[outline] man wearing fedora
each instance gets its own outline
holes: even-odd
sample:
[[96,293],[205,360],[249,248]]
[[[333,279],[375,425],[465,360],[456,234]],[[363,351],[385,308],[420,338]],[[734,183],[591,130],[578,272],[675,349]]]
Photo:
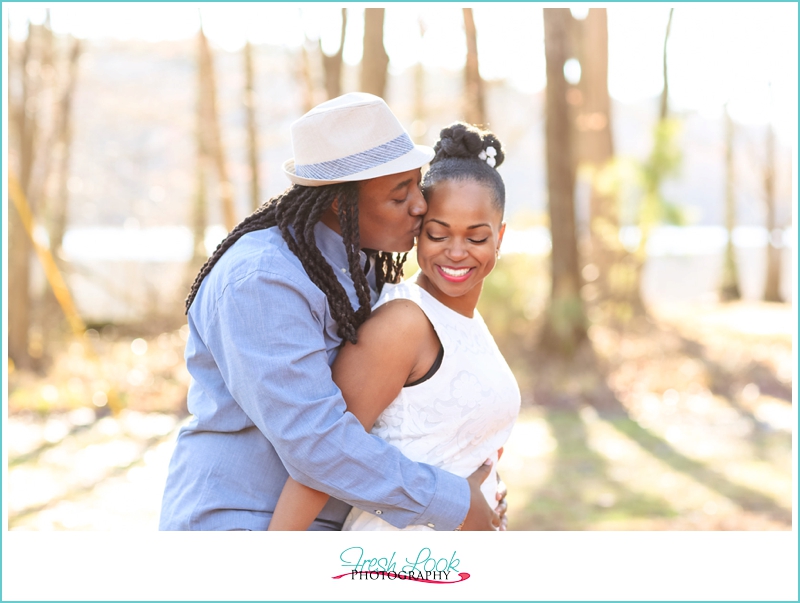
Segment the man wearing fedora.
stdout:
[[187,299],[189,335],[185,355],[191,378],[187,405],[194,418],[179,432],[163,497],[160,524],[161,530],[265,530],[288,474],[308,486],[332,495],[311,530],[338,530],[352,505],[379,516],[399,528],[418,523],[440,530],[497,528],[501,517],[487,505],[479,489],[490,469],[485,465],[466,480],[427,464],[412,462],[391,445],[365,432],[358,420],[349,412],[328,368],[344,340],[356,342],[358,326],[366,319],[383,283],[397,281],[402,273],[402,259],[394,254],[410,251],[427,207],[419,188],[422,167],[434,156],[431,148],[414,144],[382,98],[353,92],[319,105],[292,125],[293,158],[284,164],[284,171],[294,185],[246,218],[224,240],[200,272]]

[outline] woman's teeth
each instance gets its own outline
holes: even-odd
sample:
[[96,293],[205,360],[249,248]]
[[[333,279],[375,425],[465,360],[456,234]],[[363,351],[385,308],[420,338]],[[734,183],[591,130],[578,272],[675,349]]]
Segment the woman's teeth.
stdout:
[[469,267],[465,268],[457,269],[448,268],[443,266],[440,266],[441,269],[446,275],[454,277],[460,277],[465,275],[469,272],[470,268]]

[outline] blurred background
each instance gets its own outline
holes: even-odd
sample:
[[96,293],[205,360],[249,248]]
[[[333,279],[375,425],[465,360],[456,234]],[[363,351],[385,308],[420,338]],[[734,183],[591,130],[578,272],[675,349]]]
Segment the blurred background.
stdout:
[[8,65],[8,335],[7,500],[9,530],[155,530],[166,470],[177,429],[187,420],[184,301],[190,283],[210,252],[235,224],[288,185],[280,165],[292,155],[289,125],[315,104],[358,89],[383,96],[418,143],[433,145],[441,128],[458,119],[489,126],[504,144],[508,227],[501,260],[486,284],[479,308],[520,382],[524,407],[499,468],[509,487],[511,530],[791,530],[792,513],[793,353],[796,237],[794,227],[797,114],[797,4],[694,4],[542,9],[533,5],[393,4],[384,9],[313,4],[2,4]]

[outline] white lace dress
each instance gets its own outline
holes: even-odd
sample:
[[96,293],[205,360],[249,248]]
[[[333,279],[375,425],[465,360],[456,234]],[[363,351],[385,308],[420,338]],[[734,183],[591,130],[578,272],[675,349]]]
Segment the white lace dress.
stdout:
[[[497,462],[497,451],[506,441],[519,413],[520,395],[516,380],[477,310],[472,318],[465,317],[442,304],[427,292],[411,282],[407,281],[396,285],[386,284],[376,307],[395,299],[408,299],[419,305],[432,324],[444,348],[444,355],[439,369],[430,379],[414,386],[406,387],[378,418],[371,432],[400,449],[409,459],[434,465],[462,477],[470,476],[488,457]],[[343,530],[375,531],[398,529],[373,514],[353,508],[345,521]],[[482,486],[482,492],[491,506],[496,506],[496,464]],[[405,530],[432,530],[425,525],[412,525]]]

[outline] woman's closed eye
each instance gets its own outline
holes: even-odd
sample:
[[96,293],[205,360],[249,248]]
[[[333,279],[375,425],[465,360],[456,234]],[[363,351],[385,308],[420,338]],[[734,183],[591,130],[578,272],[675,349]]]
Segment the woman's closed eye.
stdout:
[[[440,242],[444,241],[447,237],[446,235],[438,236],[431,233],[425,233],[428,239],[434,242]],[[488,236],[481,239],[475,239],[470,238],[466,240],[473,244],[482,244],[488,241],[490,237]]]

